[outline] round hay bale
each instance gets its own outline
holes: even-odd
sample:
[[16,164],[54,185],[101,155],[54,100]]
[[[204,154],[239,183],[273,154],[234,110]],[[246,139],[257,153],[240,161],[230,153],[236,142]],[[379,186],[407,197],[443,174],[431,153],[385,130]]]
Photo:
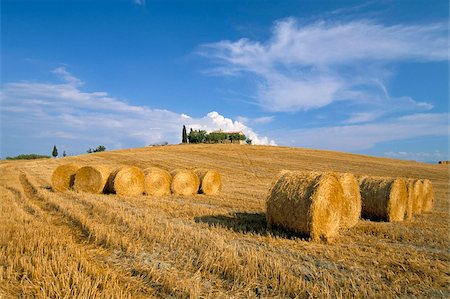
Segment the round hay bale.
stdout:
[[409,220],[410,219],[412,218],[413,214],[414,194],[414,188],[415,180],[413,179],[407,179],[406,182],[407,192],[407,196],[405,214],[405,218]]
[[199,193],[202,193],[208,195],[212,195],[216,194],[221,191],[222,186],[222,182],[220,173],[214,170],[197,169],[193,171],[197,174],[197,175],[200,181],[200,186]]
[[418,214],[422,213],[423,209],[424,195],[424,185],[423,180],[416,180],[414,184],[414,191],[413,210],[413,214]]
[[142,195],[144,191],[144,179],[145,179],[143,171],[139,168],[134,166],[125,166],[115,169],[110,175],[108,181],[107,187],[107,191],[111,193],[115,193],[119,195],[131,196],[135,196]]
[[403,220],[405,215],[407,195],[406,184],[404,179],[400,178],[374,177],[366,177],[361,181],[360,186],[362,205],[362,217],[374,220],[383,220],[391,222]]
[[64,192],[70,190],[73,186],[75,178],[75,175],[80,166],[74,163],[67,163],[69,164],[64,164],[57,167],[53,172],[51,179],[53,189],[60,192]]
[[361,196],[358,182],[353,174],[349,173],[343,173],[339,174],[339,178],[343,191],[343,199],[341,205],[341,219],[340,223],[341,227],[346,228],[351,228],[357,224],[361,216]]
[[75,191],[80,192],[91,193],[96,194],[103,193],[105,189],[110,173],[109,167],[101,165],[97,165],[95,166],[86,166],[82,167],[77,171],[75,175],[74,188]]
[[331,240],[337,233],[340,225],[341,213],[341,203],[343,195],[343,191],[338,176],[334,173],[329,172],[325,173],[311,172],[288,171],[281,175],[270,191],[267,200],[267,211],[266,215],[268,227],[276,226],[282,228],[298,233],[310,236],[312,240]]
[[432,210],[434,199],[434,192],[433,188],[432,183],[430,180],[426,179],[424,180],[423,181],[423,192],[424,190],[423,199],[423,210],[424,212],[428,212]]
[[200,184],[200,180],[196,174],[193,170],[183,169],[176,169],[171,172],[172,177],[171,190],[174,194],[179,195],[192,195],[197,194]]
[[150,195],[156,196],[171,195],[171,187],[172,177],[169,172],[163,169],[156,167],[151,167],[144,170],[145,177],[144,184],[144,190],[145,194]]

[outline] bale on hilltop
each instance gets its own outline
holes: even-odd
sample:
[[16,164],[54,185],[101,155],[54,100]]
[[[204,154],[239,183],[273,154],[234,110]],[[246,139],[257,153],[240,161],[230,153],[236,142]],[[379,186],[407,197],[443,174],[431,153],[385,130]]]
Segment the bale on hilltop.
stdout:
[[144,175],[143,171],[139,168],[134,166],[126,166],[115,169],[110,175],[107,184],[107,191],[110,193],[115,193],[119,195],[134,196],[142,195],[144,191]]
[[412,218],[413,214],[414,196],[415,198],[414,191],[414,185],[416,180],[414,179],[407,179],[406,183],[407,191],[407,196],[405,212],[405,218],[409,220],[410,219]]
[[361,180],[360,185],[362,205],[362,217],[364,218],[376,220],[383,220],[391,222],[398,221],[403,221],[405,215],[407,196],[406,184],[404,179],[400,178],[376,177],[366,177]]
[[192,195],[197,194],[200,185],[200,181],[197,175],[193,170],[183,169],[175,169],[170,173],[172,176],[171,190],[174,194],[179,195]]
[[157,196],[170,195],[171,191],[171,187],[172,177],[169,172],[163,169],[156,167],[149,167],[144,170],[145,177],[144,184],[144,190],[145,194],[150,195]]
[[268,227],[277,226],[291,231],[310,236],[314,240],[330,240],[336,236],[340,225],[341,213],[341,203],[343,195],[342,187],[339,181],[339,177],[334,173],[329,172],[325,173],[292,171],[284,171],[276,183],[272,186],[267,199],[267,211],[266,215]]
[[216,194],[221,191],[222,186],[222,182],[220,173],[215,170],[197,169],[193,171],[197,174],[197,175],[200,181],[200,186],[199,193],[202,193],[208,195],[212,195]]
[[64,192],[70,190],[73,186],[75,178],[75,175],[80,166],[74,163],[67,163],[69,164],[64,164],[57,167],[53,172],[51,179],[53,189],[60,192]]
[[423,210],[424,212],[428,212],[432,210],[433,203],[434,199],[434,192],[433,188],[432,183],[430,180],[426,179],[424,180],[423,181],[423,193],[424,191],[423,198]]
[[418,214],[422,213],[423,209],[424,195],[424,184],[423,180],[420,179],[415,181],[414,186],[414,193],[413,210],[413,214]]
[[358,182],[353,174],[349,173],[342,173],[338,175],[343,191],[343,196],[341,206],[341,219],[340,223],[341,227],[346,228],[351,228],[357,224],[361,216],[361,196]]
[[74,190],[78,192],[83,192],[96,194],[103,193],[109,177],[110,171],[109,167],[102,165],[97,165],[95,166],[86,166],[82,167],[76,172],[75,177],[74,186]]

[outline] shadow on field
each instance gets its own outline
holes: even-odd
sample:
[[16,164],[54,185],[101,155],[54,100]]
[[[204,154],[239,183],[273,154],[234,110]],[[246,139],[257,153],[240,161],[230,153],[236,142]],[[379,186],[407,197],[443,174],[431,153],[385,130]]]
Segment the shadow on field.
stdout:
[[270,235],[289,239],[298,238],[304,239],[308,237],[306,236],[282,230],[277,228],[268,228],[267,225],[265,213],[253,213],[238,212],[234,213],[231,213],[227,215],[211,215],[196,217],[194,219],[196,223],[206,223],[211,226],[222,227],[241,233],[250,233],[265,236]]

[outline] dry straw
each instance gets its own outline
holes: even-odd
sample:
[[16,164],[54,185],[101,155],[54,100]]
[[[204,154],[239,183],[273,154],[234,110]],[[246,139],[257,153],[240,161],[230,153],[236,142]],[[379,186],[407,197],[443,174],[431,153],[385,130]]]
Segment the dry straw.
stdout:
[[405,218],[409,220],[410,219],[412,218],[413,214],[414,196],[415,198],[414,191],[414,185],[416,180],[412,179],[407,179],[406,183],[407,191],[406,209],[405,212]]
[[220,173],[214,170],[198,169],[194,170],[194,171],[197,175],[199,177],[200,183],[200,188],[199,192],[208,195],[212,195],[216,194],[221,191],[222,186],[222,182]]
[[172,178],[169,172],[163,169],[156,167],[151,167],[144,170],[145,177],[144,186],[144,190],[145,194],[150,195],[157,196],[170,195],[171,191],[171,186]]
[[341,205],[341,219],[340,223],[341,227],[346,228],[351,228],[357,224],[361,216],[361,196],[358,182],[353,174],[349,173],[343,173],[339,174],[339,178],[341,185],[343,189],[343,197]]
[[70,190],[73,186],[75,178],[75,175],[80,166],[74,163],[70,163],[68,164],[64,164],[57,167],[54,171],[52,175],[51,181],[52,183],[53,189],[60,192],[64,192]]
[[333,173],[304,172],[284,171],[284,174],[280,175],[278,181],[274,184],[269,193],[267,200],[267,211],[266,215],[268,227],[277,226],[291,231],[310,236],[314,240],[330,240],[337,234],[339,227],[341,215],[341,203],[343,195],[343,191],[337,175]]
[[413,210],[413,214],[418,214],[422,213],[423,209],[424,193],[424,184],[423,180],[416,180],[414,184],[414,191]]
[[424,212],[428,212],[432,210],[433,203],[434,199],[434,192],[432,184],[430,180],[426,179],[424,179],[423,182],[423,210]]
[[139,168],[134,166],[124,166],[114,170],[109,177],[107,187],[108,192],[113,193],[120,195],[131,196],[135,196],[142,195],[144,191],[144,175],[143,171]]
[[200,181],[197,175],[194,171],[186,169],[176,169],[171,172],[172,177],[171,190],[174,194],[179,195],[193,195],[197,193],[200,185]]
[[405,180],[401,178],[375,177],[365,177],[360,181],[360,186],[362,205],[362,217],[375,220],[383,220],[391,222],[396,221],[402,221],[405,215],[407,198],[407,193]]
[[81,168],[76,172],[74,186],[74,190],[78,192],[82,192],[98,194],[103,192],[107,183],[110,172],[110,170],[107,166],[99,165],[94,166],[86,166]]

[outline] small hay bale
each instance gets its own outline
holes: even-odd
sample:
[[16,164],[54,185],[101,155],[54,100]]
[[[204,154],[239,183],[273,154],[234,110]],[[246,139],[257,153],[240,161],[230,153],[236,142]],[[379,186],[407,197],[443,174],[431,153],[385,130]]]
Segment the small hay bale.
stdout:
[[61,192],[64,192],[70,190],[73,186],[75,178],[75,175],[80,166],[74,163],[67,163],[69,164],[64,164],[57,167],[54,171],[51,178],[52,185],[54,190]]
[[298,233],[310,236],[312,240],[330,240],[336,236],[340,225],[341,213],[341,203],[343,195],[343,191],[338,176],[334,173],[329,172],[325,173],[311,172],[288,171],[282,174],[269,192],[267,200],[267,211],[266,215],[268,227],[276,226],[282,228]]
[[349,173],[343,173],[339,174],[339,178],[343,191],[343,199],[341,205],[342,208],[341,213],[341,219],[340,223],[341,227],[346,228],[350,228],[356,225],[361,217],[361,196],[358,182],[353,174]]
[[424,191],[423,198],[423,210],[424,212],[428,212],[432,210],[434,199],[434,192],[433,188],[432,183],[430,180],[426,179],[424,180],[423,181],[423,193]]
[[364,218],[376,220],[383,220],[391,222],[398,221],[403,221],[405,215],[407,196],[406,184],[404,179],[400,178],[376,177],[366,177],[360,182],[360,186],[362,205],[362,217]]
[[214,170],[198,169],[194,170],[194,171],[197,175],[200,181],[200,186],[199,193],[202,193],[208,195],[212,195],[216,194],[221,191],[222,186],[222,182],[220,173]]
[[422,213],[423,209],[424,193],[424,185],[423,180],[416,180],[414,184],[414,191],[413,210],[413,214],[418,214]]
[[406,183],[407,191],[407,196],[405,214],[405,218],[409,220],[410,219],[411,219],[413,215],[414,195],[414,188],[415,180],[413,179],[407,179]]
[[82,167],[76,172],[74,184],[74,191],[81,192],[97,194],[103,193],[105,189],[110,173],[109,167],[101,165],[94,166],[88,166]]
[[163,169],[156,167],[151,167],[144,170],[145,177],[144,186],[144,190],[145,194],[149,195],[158,196],[171,195],[171,187],[172,177],[169,172]]
[[174,194],[179,195],[192,195],[197,194],[200,185],[200,181],[197,175],[193,170],[183,169],[176,169],[171,172],[172,177],[171,190]]
[[145,177],[143,172],[140,168],[133,166],[125,166],[116,169],[110,174],[107,185],[107,191],[110,193],[115,193],[119,195],[130,196],[135,196],[142,195],[144,191],[144,181]]

